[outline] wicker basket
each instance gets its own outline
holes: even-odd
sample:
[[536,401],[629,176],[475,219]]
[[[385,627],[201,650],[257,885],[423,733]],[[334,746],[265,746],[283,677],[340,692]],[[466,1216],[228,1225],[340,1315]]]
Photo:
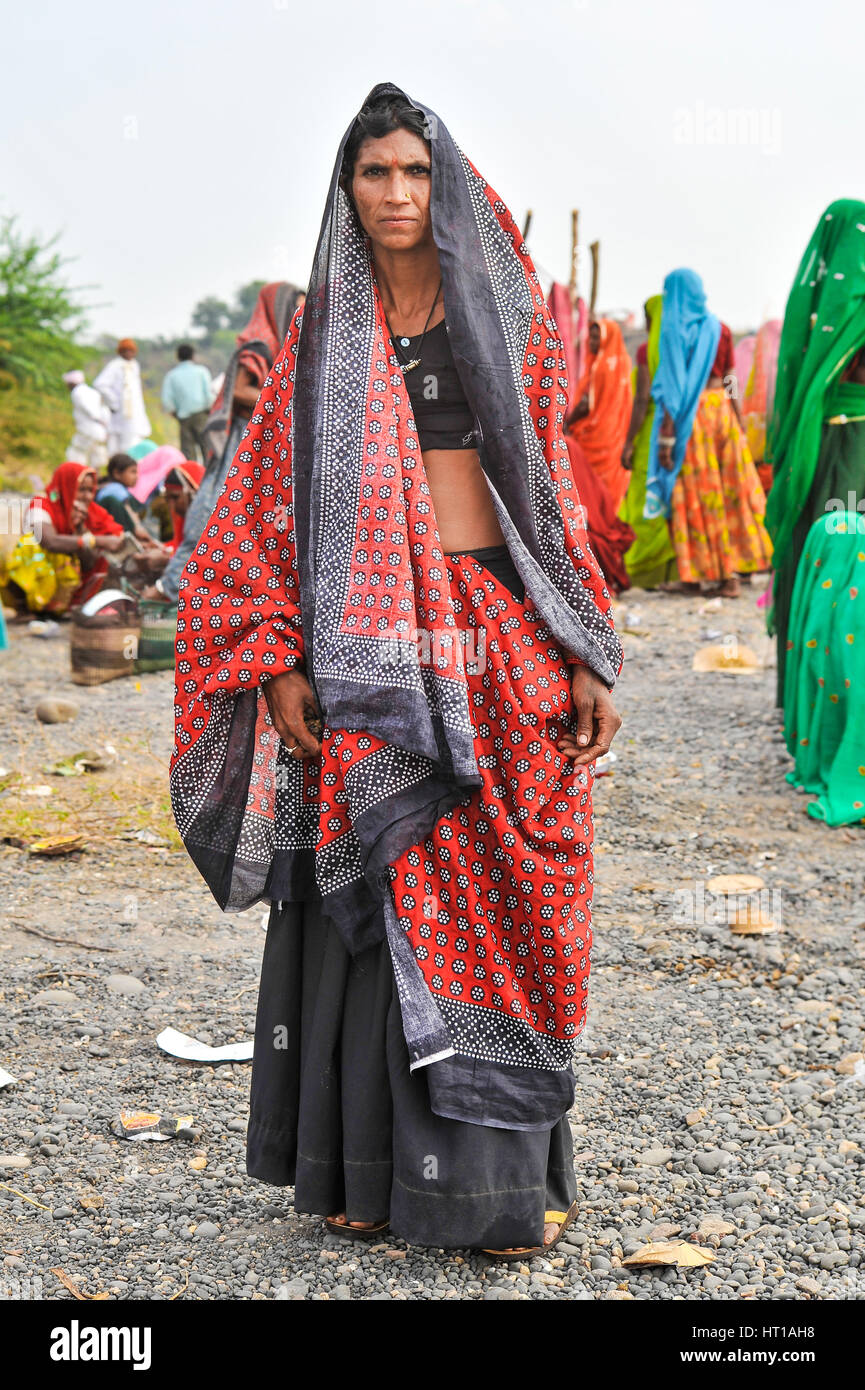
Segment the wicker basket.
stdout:
[[177,608],[148,600],[140,600],[138,604],[141,626],[137,660],[135,666],[136,672],[151,672],[175,668],[175,645],[177,622]]
[[140,624],[134,604],[125,595],[119,594],[110,606],[94,610],[95,600],[72,612],[70,651],[72,682],[79,685],[92,686],[133,674],[140,638]]

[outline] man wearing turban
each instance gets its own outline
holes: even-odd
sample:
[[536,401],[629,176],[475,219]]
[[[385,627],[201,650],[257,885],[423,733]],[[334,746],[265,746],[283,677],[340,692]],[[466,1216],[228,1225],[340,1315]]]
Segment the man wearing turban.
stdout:
[[99,392],[87,383],[83,371],[72,370],[64,374],[63,380],[69,391],[74,417],[74,433],[66,451],[66,461],[82,463],[93,469],[100,470],[107,464],[108,455],[107,444],[110,413]]
[[137,345],[130,337],[118,341],[116,356],[109,361],[97,377],[94,384],[110,411],[108,455],[128,451],[142,440],[149,437],[150,428],[143,397],[140,368],[137,358]]

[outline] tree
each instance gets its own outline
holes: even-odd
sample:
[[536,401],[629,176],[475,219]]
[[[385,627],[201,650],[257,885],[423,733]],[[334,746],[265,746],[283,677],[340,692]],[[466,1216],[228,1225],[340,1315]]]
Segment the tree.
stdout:
[[255,280],[239,288],[235,294],[235,306],[231,313],[229,326],[236,331],[241,331],[246,325],[251,317],[260,292],[267,282],[262,280]]
[[87,354],[75,341],[85,326],[85,311],[71,299],[71,291],[61,278],[62,269],[68,262],[55,251],[57,237],[43,243],[35,236],[26,236],[19,231],[16,217],[0,218],[0,385],[27,384],[59,394],[65,390],[60,377],[64,371],[81,364]]
[[231,318],[231,311],[224,301],[213,296],[208,296],[197,303],[192,312],[191,323],[193,327],[202,329],[207,337],[228,326]]

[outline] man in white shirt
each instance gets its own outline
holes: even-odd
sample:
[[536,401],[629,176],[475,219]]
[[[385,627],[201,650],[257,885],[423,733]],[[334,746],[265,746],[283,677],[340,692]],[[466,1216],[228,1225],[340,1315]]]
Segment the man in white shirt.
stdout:
[[94,384],[111,412],[108,443],[109,454],[125,452],[149,436],[150,424],[145,408],[141,383],[140,367],[137,358],[137,346],[133,339],[124,338],[118,343],[117,355],[109,361],[97,377]]
[[64,374],[63,379],[69,390],[74,418],[74,433],[66,451],[66,461],[83,463],[92,468],[99,470],[106,465],[108,457],[107,441],[110,413],[100,394],[94,387],[87,385],[84,373],[77,369]]

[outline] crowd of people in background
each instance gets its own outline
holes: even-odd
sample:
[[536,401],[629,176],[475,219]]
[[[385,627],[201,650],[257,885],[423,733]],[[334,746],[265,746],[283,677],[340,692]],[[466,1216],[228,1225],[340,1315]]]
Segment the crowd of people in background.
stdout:
[[[593,548],[614,593],[633,587],[673,594],[713,593],[735,600],[754,574],[772,572],[768,625],[778,636],[777,694],[796,767],[790,777],[818,795],[811,812],[837,824],[865,816],[865,622],[865,366],[865,203],[847,200],[832,204],[820,220],[797,273],[783,322],[772,319],[734,345],[730,328],[709,310],[701,278],[691,269],[674,269],[644,305],[646,338],[631,361],[620,322],[591,314],[560,285],[552,285],[549,299],[561,332],[571,384],[565,438]],[[30,506],[23,533],[0,575],[6,599],[24,612],[65,614],[105,583],[111,560],[131,550],[149,555],[149,580],[142,597],[168,606],[176,604],[181,576],[217,500],[265,379],[304,295],[297,287],[280,281],[265,285],[220,382],[184,342],[160,389],[163,409],[179,423],[179,448],[152,441],[135,341],[125,337],[90,386],[80,370],[65,373],[74,424],[65,460]]]

